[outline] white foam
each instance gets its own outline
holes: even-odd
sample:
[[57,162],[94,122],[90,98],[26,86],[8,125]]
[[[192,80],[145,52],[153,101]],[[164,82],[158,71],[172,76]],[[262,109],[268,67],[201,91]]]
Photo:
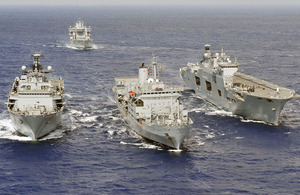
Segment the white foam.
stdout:
[[162,149],[158,146],[149,144],[142,143],[142,145],[138,148],[150,149],[154,149],[158,150]]
[[0,138],[3,138],[17,141],[33,141],[32,138],[24,136],[20,136],[12,134],[13,135],[7,135]]
[[109,116],[109,118],[113,119],[115,121],[120,120],[120,118],[112,116]]
[[[96,50],[106,48],[102,45],[100,45],[92,44],[92,47],[90,48],[86,48],[86,50]],[[71,44],[66,44],[65,47],[71,49],[78,50],[82,50],[84,49],[80,49],[76,47],[69,45]]]
[[204,136],[208,139],[211,139],[215,137],[214,133],[211,133]]
[[177,153],[181,153],[183,151],[179,149],[170,149],[167,151]]
[[231,113],[233,112],[229,112],[224,110],[212,110],[214,111],[207,112],[206,115],[213,115],[228,116],[236,116]]
[[241,122],[248,123],[256,123],[265,124],[269,124],[263,121],[253,120],[249,119],[245,119],[241,117]]
[[65,47],[70,49],[79,50],[79,49],[68,44],[66,44]]
[[82,122],[93,122],[97,120],[95,119],[99,116],[87,116],[89,117],[84,117],[79,120]]
[[113,136],[115,131],[113,130],[108,130],[109,136],[113,137],[111,136]]
[[72,114],[76,114],[81,115],[84,113],[82,111],[78,111],[74,109],[70,110],[71,115]]
[[191,112],[195,112],[197,113],[202,112],[207,110],[203,108],[194,108],[188,111]]
[[69,98],[73,98],[74,97],[70,94],[64,94],[64,96]]
[[33,140],[29,137],[23,136],[18,136],[15,131],[13,125],[12,127],[11,120],[9,119],[1,119],[0,122],[0,127],[1,129],[0,134],[0,138],[3,139],[7,139],[21,141],[31,141]]
[[11,123],[11,120],[9,119],[1,119],[0,122],[0,129],[6,129],[4,130],[14,131],[14,129]]
[[56,130],[50,133],[46,136],[40,139],[37,140],[39,141],[43,141],[47,140],[54,139],[62,138],[64,134],[64,130],[60,129],[56,129]]
[[108,98],[111,102],[116,103],[115,99],[111,96],[108,96]]
[[122,127],[121,130],[117,131],[120,132],[117,134],[122,134],[126,132],[127,132],[127,128],[126,127]]
[[98,45],[94,44],[92,45],[92,49],[99,50],[97,49],[102,49],[106,48],[102,45]]
[[139,148],[146,149],[151,149],[162,150],[159,146],[150,144],[142,143],[127,143],[123,141],[121,141],[120,144],[127,145],[139,146]]

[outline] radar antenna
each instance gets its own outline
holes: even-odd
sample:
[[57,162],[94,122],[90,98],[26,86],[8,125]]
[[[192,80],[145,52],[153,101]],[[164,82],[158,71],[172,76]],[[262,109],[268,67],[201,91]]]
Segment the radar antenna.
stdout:
[[153,71],[153,77],[155,81],[157,78],[157,61],[158,57],[157,57],[153,54],[151,55],[153,55],[152,59]]
[[158,63],[158,58],[159,57],[155,56],[155,54],[152,54],[153,58],[152,56],[153,73],[153,78],[154,80],[159,79],[160,79],[160,71],[161,71],[165,68],[165,64],[162,64],[162,65]]
[[40,72],[43,68],[41,64],[39,63],[41,59],[44,59],[44,55],[43,55],[39,53],[36,53],[31,55],[31,59],[33,60],[33,63],[32,67],[34,72]]

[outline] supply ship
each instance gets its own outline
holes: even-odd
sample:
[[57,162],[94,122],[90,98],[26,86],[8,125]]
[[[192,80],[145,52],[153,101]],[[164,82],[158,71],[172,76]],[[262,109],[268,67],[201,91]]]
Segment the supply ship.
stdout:
[[91,28],[90,26],[88,27],[85,26],[84,21],[79,18],[75,24],[74,28],[70,26],[68,30],[69,30],[69,34],[70,38],[71,46],[75,48],[85,50],[83,49],[88,49],[92,48],[92,41],[93,41],[91,37]]
[[181,101],[183,86],[173,86],[173,87],[165,85],[159,78],[159,73],[157,61],[157,57],[153,57],[152,64],[153,76],[149,74],[150,69],[143,63],[141,67],[139,67],[139,73],[138,77],[125,77],[115,78],[115,86],[112,88],[115,94],[117,105],[124,119],[135,132],[145,138],[168,146],[177,149],[179,149],[183,141],[189,134],[191,127],[192,121],[188,116],[188,112],[184,110]]

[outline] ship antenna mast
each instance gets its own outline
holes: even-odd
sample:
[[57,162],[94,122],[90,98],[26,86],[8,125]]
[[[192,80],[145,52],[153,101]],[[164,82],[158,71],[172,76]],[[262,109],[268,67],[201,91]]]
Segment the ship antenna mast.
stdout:
[[31,58],[34,62],[33,67],[33,71],[38,72],[41,70],[42,70],[42,64],[41,66],[39,62],[41,58],[42,60],[44,56],[43,55],[39,53],[34,53],[36,54],[31,55]]
[[157,78],[157,56],[156,58],[153,54],[152,62],[153,68],[153,75],[155,82]]

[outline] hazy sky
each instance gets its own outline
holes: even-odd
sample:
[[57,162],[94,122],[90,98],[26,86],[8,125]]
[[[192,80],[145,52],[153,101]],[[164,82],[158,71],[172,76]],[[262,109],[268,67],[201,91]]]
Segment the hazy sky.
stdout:
[[300,0],[0,0],[0,5],[207,5],[224,4],[231,5],[233,4],[238,5],[300,5]]

